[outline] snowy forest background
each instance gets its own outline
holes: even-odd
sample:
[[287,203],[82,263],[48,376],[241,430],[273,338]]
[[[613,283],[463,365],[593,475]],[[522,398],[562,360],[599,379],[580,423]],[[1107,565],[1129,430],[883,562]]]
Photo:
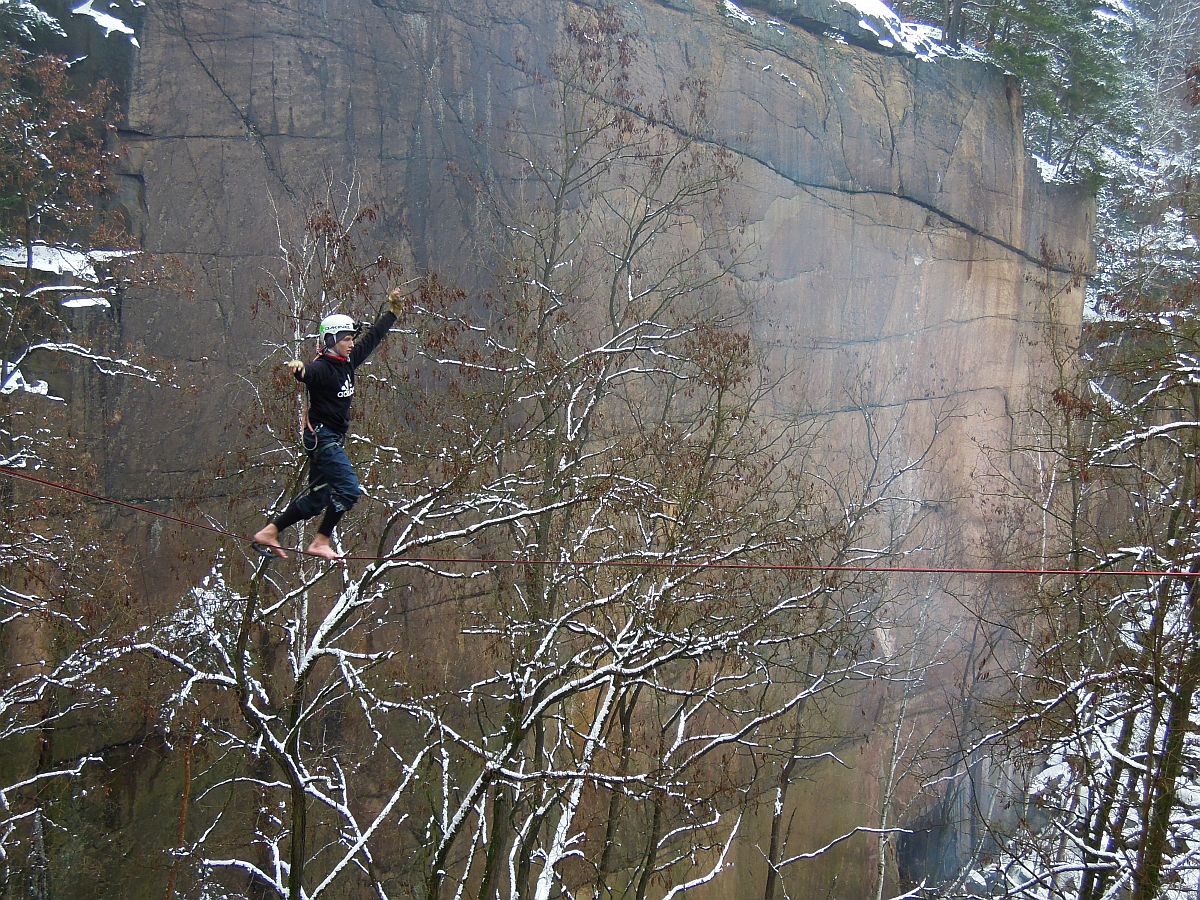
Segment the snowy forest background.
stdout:
[[[571,50],[553,58],[561,157],[530,162],[529,198],[479,186],[480,205],[501,225],[496,286],[482,299],[381,249],[372,207],[348,172],[330,176],[302,231],[280,235],[280,263],[258,294],[262,310],[297,322],[290,342],[264,349],[246,386],[243,439],[212,464],[228,507],[206,503],[203,484],[180,514],[218,530],[284,503],[304,471],[292,435],[298,402],[277,364],[306,348],[304,324],[336,298],[368,300],[395,283],[409,286],[409,306],[359,401],[356,447],[371,503],[348,520],[347,540],[369,557],[344,567],[267,565],[241,544],[198,535],[180,570],[207,574],[166,603],[142,599],[112,512],[89,500],[4,477],[0,599],[0,896],[377,897],[720,897],[752,856],[761,878],[736,880],[743,897],[1180,898],[1200,895],[1200,594],[1200,544],[1200,3],[1066,0],[918,1],[859,5],[932,53],[981,57],[1021,78],[1027,144],[1048,179],[1087,184],[1098,196],[1095,269],[1064,259],[1090,291],[1082,335],[1047,318],[1048,378],[1014,416],[1013,480],[994,489],[1003,566],[1061,574],[882,577],[876,568],[962,565],[908,490],[908,475],[929,463],[944,422],[929,422],[928,456],[890,452],[900,424],[862,405],[869,453],[839,470],[818,456],[823,423],[766,415],[777,376],[759,366],[739,309],[718,288],[742,258],[739,231],[712,214],[737,165],[703,141],[704,84],[688,85],[656,114],[687,117],[665,138],[626,81],[635,42],[614,8],[573,18]],[[88,433],[56,398],[51,379],[141,379],[171,399],[186,392],[170,365],[110,347],[92,315],[149,284],[187,291],[187,265],[139,253],[106,178],[120,99],[83,60],[62,58],[65,20],[133,41],[142,5],[63,8],[0,0],[1,462],[6,470],[89,485]],[[843,713],[867,696],[886,745],[870,816],[809,844],[800,819],[843,820],[836,810],[796,808],[804,783],[839,766],[859,726]],[[113,806],[131,755],[153,743],[165,787],[127,815]],[[129,747],[88,742],[113,717],[143,723]],[[425,652],[434,629],[451,628],[455,654]],[[953,616],[925,602],[934,592],[956,598]],[[532,144],[518,140],[503,150],[522,162]]]

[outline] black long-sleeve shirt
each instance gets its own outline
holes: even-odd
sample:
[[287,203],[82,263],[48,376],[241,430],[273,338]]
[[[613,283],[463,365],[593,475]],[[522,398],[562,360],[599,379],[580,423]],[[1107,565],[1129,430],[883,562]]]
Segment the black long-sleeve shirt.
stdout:
[[345,435],[349,427],[351,402],[355,391],[355,371],[369,356],[387,334],[396,317],[390,312],[385,312],[376,323],[357,340],[348,358],[336,356],[330,351],[325,351],[294,374],[295,378],[307,386],[309,398],[308,420],[312,427],[322,425],[340,435]]

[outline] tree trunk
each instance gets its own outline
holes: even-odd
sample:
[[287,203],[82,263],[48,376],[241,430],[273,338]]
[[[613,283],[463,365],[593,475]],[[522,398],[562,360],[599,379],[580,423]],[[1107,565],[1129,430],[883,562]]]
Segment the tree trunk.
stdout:
[[943,27],[943,40],[951,46],[958,47],[963,37],[963,0],[947,0],[945,21]]
[[[1177,690],[1170,695],[1168,719],[1161,761],[1151,783],[1154,799],[1146,825],[1145,838],[1139,851],[1133,900],[1154,900],[1161,895],[1163,863],[1170,837],[1170,815],[1177,803],[1177,783],[1184,765],[1184,744],[1197,687],[1200,682],[1200,646],[1195,641],[1195,636],[1200,633],[1200,610],[1197,606],[1196,583],[1194,579],[1189,582],[1187,600],[1189,615],[1189,631],[1193,639],[1181,673]],[[1200,563],[1195,563],[1188,569],[1192,575],[1200,571]]]

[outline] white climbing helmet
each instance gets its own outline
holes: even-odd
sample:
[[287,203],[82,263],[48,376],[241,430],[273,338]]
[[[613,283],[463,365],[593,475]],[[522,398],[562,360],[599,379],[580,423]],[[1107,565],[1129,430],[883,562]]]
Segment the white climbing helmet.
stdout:
[[337,341],[337,335],[348,332],[353,333],[357,331],[357,327],[354,321],[348,316],[340,314],[331,314],[322,319],[319,328],[319,336],[322,346],[326,349],[331,349]]

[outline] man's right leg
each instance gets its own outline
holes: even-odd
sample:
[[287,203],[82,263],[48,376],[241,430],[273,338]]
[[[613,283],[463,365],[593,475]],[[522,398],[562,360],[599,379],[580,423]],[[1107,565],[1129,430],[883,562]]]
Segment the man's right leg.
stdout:
[[342,558],[332,545],[332,538],[335,528],[345,513],[355,504],[362,492],[360,484],[340,441],[322,449],[321,458],[322,472],[329,487],[328,502],[322,521],[313,540],[306,552],[334,562]]
[[305,552],[310,555],[330,561],[343,561],[344,557],[333,546],[329,536],[318,533],[309,544]]
[[316,516],[327,506],[329,498],[328,479],[320,464],[320,454],[312,454],[309,460],[308,488],[305,493],[293,499],[286,509],[253,536],[254,543],[267,548],[276,555],[283,558],[287,556],[279,540],[281,532],[292,525]]
[[257,544],[267,547],[276,555],[282,558],[288,557],[280,542],[281,532],[292,525],[314,516],[318,510],[313,510],[314,501],[313,494],[309,492],[293,500],[284,511],[255,534],[252,540]]
[[334,529],[344,514],[344,512],[331,505],[327,508],[317,533],[307,549],[307,552],[332,561],[338,560],[342,558],[332,545],[332,537]]

